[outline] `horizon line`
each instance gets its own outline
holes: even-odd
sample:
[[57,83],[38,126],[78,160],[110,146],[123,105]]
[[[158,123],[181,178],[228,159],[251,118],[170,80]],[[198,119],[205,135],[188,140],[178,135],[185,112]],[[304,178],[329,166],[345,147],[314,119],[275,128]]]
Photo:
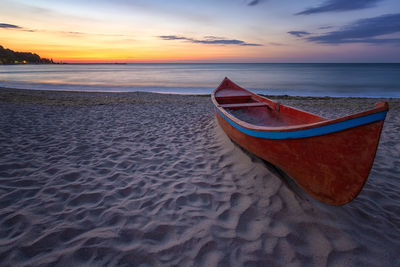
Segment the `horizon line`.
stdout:
[[54,63],[54,64],[77,65],[84,65],[107,64],[116,65],[139,64],[400,64],[400,60],[399,62],[356,62],[358,61],[350,62],[345,61],[341,62],[306,62],[308,61],[300,62],[163,62],[156,62],[158,61],[150,62],[145,61],[141,62],[89,62],[91,61],[85,62],[61,62],[63,61]]

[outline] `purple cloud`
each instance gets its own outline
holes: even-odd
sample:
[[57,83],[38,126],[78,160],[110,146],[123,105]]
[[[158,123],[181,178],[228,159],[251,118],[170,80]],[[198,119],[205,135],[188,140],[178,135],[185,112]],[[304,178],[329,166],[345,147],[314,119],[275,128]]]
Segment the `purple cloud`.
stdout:
[[288,33],[288,34],[298,37],[302,37],[306,35],[310,35],[311,33],[304,31],[290,31],[286,33]]
[[0,28],[11,29],[22,29],[21,27],[16,25],[4,23],[0,23]]
[[187,40],[188,38],[176,36],[174,35],[167,35],[163,36],[157,36],[160,38],[164,40]]
[[246,0],[245,3],[246,1],[246,5],[250,6],[254,6],[259,4],[260,3],[264,1],[262,0]]
[[320,5],[319,6],[306,9],[304,11],[294,14],[297,15],[307,15],[326,12],[339,12],[355,10],[368,8],[376,6],[378,2],[380,2],[383,0],[327,0]]
[[180,36],[172,35],[166,35],[162,36],[157,36],[161,39],[169,41],[174,40],[184,40],[192,43],[209,44],[231,45],[248,46],[262,46],[261,44],[249,43],[246,42],[241,40],[232,39],[228,39],[221,37],[210,36],[206,36],[205,39],[201,39],[201,40],[197,39]]
[[328,32],[320,35],[307,37],[306,40],[311,42],[327,44],[358,43],[385,44],[392,43],[399,44],[399,38],[381,39],[374,38],[383,35],[399,33],[400,31],[400,13],[398,14],[388,14],[371,18],[361,19],[344,27],[340,30]]

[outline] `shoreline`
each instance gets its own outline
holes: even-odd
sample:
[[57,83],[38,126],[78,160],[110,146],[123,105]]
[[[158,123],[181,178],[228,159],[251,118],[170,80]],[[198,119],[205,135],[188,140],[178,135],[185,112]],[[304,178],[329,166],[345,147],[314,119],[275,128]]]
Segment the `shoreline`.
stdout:
[[[189,95],[171,94],[147,92],[93,92],[71,91],[56,91],[25,89],[13,89],[0,87],[0,103],[53,106],[66,106],[76,107],[118,105],[126,104],[128,105],[164,103],[169,105],[182,104],[190,104],[199,103],[203,105],[208,105],[209,112],[213,111],[210,95]],[[331,119],[364,111],[373,107],[375,103],[385,101],[389,103],[389,110],[388,115],[400,111],[400,99],[396,98],[328,97],[311,97],[280,95],[281,96],[269,95],[263,95],[263,96],[280,103],[286,105],[319,115],[328,119]]]
[[[123,100],[121,96],[130,98],[139,96],[140,95],[155,95],[171,97],[193,97],[206,98],[211,96],[211,94],[190,94],[168,93],[146,92],[139,91],[133,92],[120,92],[88,91],[49,90],[26,89],[14,88],[0,87],[0,102],[19,103],[44,104],[64,105],[71,104],[71,97],[75,97],[77,101],[84,99],[89,99],[95,97],[99,100],[103,98],[103,101],[89,101],[87,105],[98,105],[118,103],[129,103],[129,100]],[[324,96],[302,96],[280,95],[269,95],[261,94],[261,96],[274,100],[302,101],[315,100],[336,100],[340,101],[345,100],[374,102],[385,101],[395,103],[400,103],[400,98],[387,97],[383,98],[371,97],[346,97]]]

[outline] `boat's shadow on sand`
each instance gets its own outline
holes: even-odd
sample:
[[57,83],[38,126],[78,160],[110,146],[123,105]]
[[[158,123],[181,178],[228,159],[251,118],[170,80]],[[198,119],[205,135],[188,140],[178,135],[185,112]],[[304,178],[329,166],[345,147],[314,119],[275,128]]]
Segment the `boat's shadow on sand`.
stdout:
[[263,162],[264,165],[268,170],[271,174],[279,178],[288,189],[295,195],[297,199],[301,199],[302,202],[306,202],[310,201],[310,199],[305,193],[295,182],[295,181],[282,170],[276,166],[269,162],[261,158],[246,150],[236,143],[230,138],[229,138],[232,143],[245,154],[250,158],[252,162],[258,161]]

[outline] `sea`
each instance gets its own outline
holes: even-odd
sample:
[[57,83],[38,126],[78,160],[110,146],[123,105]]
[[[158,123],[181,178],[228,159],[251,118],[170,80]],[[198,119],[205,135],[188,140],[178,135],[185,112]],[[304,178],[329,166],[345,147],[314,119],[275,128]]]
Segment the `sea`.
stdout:
[[179,63],[173,64],[69,64],[35,65],[0,65],[0,87],[27,89],[79,91],[124,92],[142,91],[149,92],[183,94],[210,94],[226,76],[241,86],[260,94],[271,95],[349,97],[371,97],[400,98],[400,64],[393,63],[387,64],[378,64],[314,63],[310,64],[298,63],[250,63],[246,64],[240,63],[233,64],[205,63],[197,64]]

